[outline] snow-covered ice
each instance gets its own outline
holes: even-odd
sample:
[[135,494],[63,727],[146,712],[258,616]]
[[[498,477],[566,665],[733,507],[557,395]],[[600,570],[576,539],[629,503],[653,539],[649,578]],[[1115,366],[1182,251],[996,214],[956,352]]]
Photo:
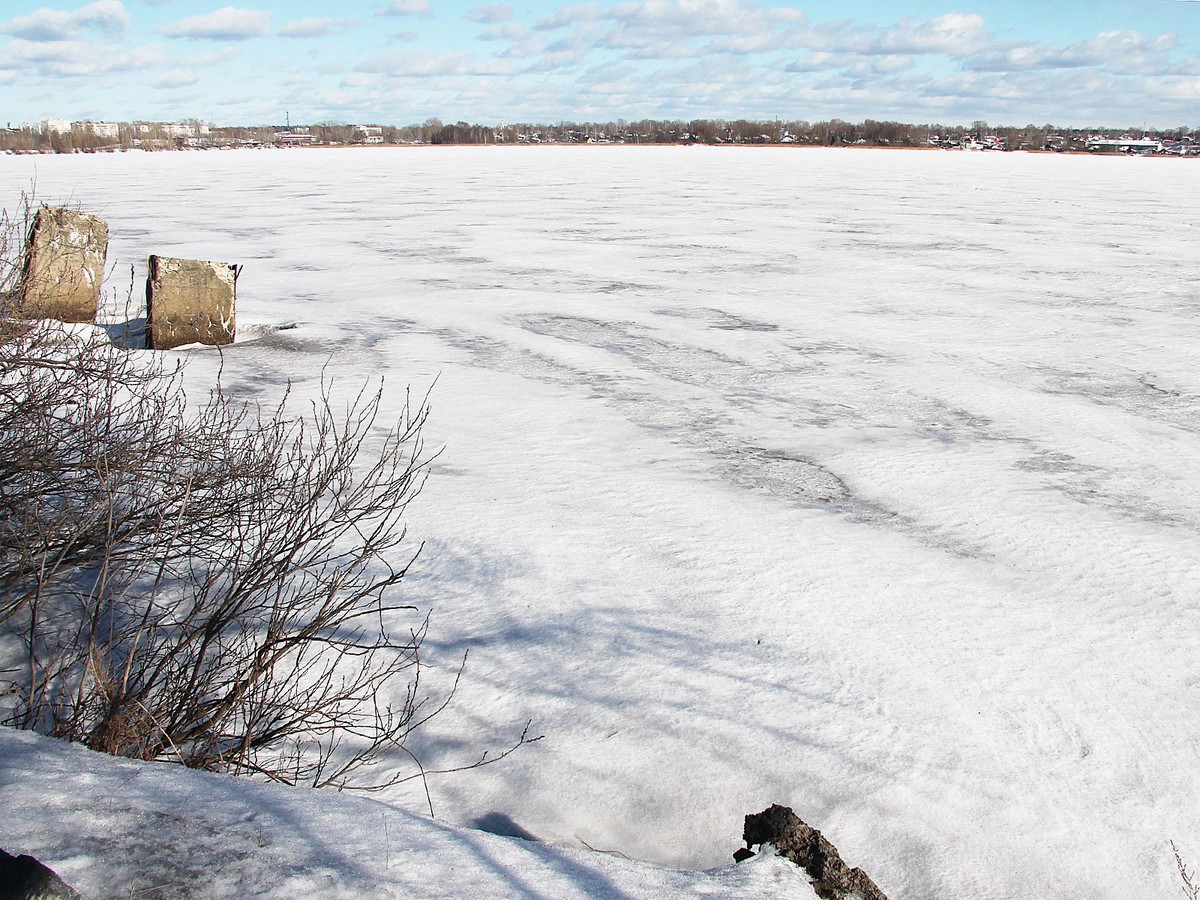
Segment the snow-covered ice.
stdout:
[[[434,722],[419,747],[433,764],[513,739],[528,718],[546,739],[494,767],[430,782],[438,818],[459,825],[509,823],[558,847],[598,847],[669,867],[722,866],[739,842],[742,816],[776,802],[793,807],[894,897],[1170,898],[1179,888],[1168,840],[1200,862],[1200,600],[1200,270],[1199,166],[1180,160],[871,151],[695,148],[462,148],[0,157],[0,187],[7,203],[34,180],[41,200],[67,199],[109,220],[115,304],[149,253],[239,262],[239,343],[223,352],[224,380],[240,392],[275,399],[288,379],[311,391],[324,364],[348,385],[382,373],[398,410],[405,385],[434,391],[428,441],[444,449],[408,523],[425,548],[404,596],[431,611],[430,661],[446,680],[466,647],[471,659],[455,706]],[[217,371],[215,351],[183,350],[200,385]],[[382,798],[419,812],[425,796],[415,787]]]

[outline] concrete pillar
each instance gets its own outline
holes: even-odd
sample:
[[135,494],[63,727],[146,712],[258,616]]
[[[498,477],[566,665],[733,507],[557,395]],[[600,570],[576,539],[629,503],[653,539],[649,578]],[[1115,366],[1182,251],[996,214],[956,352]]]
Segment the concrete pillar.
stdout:
[[19,313],[27,318],[51,318],[66,322],[92,322],[96,317],[106,262],[108,227],[103,219],[71,209],[42,206],[35,215],[27,242],[24,266],[18,295]]
[[146,299],[147,309],[147,346],[152,349],[169,349],[190,343],[221,345],[233,343],[235,335],[236,282],[239,267],[221,262],[178,259],[153,255],[149,259]]

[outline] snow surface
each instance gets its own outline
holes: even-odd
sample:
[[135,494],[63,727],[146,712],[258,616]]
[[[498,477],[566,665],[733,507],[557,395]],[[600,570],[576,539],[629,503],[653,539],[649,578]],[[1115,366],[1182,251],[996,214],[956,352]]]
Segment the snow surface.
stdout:
[[[131,265],[139,285],[148,252],[240,263],[238,344],[222,353],[225,382],[243,393],[275,399],[289,378],[311,392],[325,362],[348,388],[369,374],[387,376],[391,408],[434,383],[428,441],[445,448],[408,523],[426,549],[402,593],[433,613],[428,657],[445,685],[465,647],[472,651],[460,695],[418,743],[433,766],[512,740],[529,717],[544,740],[494,767],[431,782],[438,820],[535,835],[555,846],[598,847],[662,865],[700,869],[723,865],[739,842],[743,815],[777,802],[794,808],[894,897],[1171,898],[1180,890],[1168,842],[1200,861],[1200,763],[1195,710],[1200,700],[1200,271],[1199,167],[1188,161],[1014,154],[698,148],[446,148],[0,157],[5,200],[35,180],[40,199],[69,199],[110,222],[113,303],[122,305]],[[217,353],[185,349],[196,384],[214,377]],[[413,785],[380,798],[420,812],[425,796]]]
[[708,873],[673,872],[605,854],[546,845],[435,822],[363,796],[287,788],[183,769],[173,765],[120,760],[24,732],[0,728],[0,786],[5,798],[0,840],[10,853],[30,852],[90,900],[154,897],[189,898],[444,898],[462,900],[509,898],[645,900],[669,896],[717,898],[800,898],[816,896],[800,869],[765,847],[755,858]]

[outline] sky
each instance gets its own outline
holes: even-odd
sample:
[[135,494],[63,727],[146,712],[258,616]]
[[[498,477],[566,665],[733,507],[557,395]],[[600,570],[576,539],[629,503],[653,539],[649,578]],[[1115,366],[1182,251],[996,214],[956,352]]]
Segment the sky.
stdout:
[[447,0],[347,0],[336,5],[308,0],[252,0],[248,5],[220,6],[201,0],[106,0],[45,6],[23,0],[5,0],[0,5],[0,120],[14,124],[54,118],[114,121],[199,119],[221,125],[336,122],[403,125],[432,118],[477,123],[719,118],[818,120],[832,118],[963,124],[982,119],[1000,125],[1200,127],[1200,0],[842,0],[835,2],[716,0],[610,0],[514,3]]

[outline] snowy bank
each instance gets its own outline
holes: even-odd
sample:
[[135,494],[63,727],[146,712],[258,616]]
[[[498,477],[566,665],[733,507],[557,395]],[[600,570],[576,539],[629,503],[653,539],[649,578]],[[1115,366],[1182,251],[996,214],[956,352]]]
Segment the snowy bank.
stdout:
[[0,728],[0,791],[4,797],[0,847],[39,858],[90,900],[151,896],[221,898],[260,897],[594,898],[723,897],[801,898],[814,895],[800,869],[775,855],[762,854],[749,861],[704,873],[663,870],[608,854],[564,848],[452,826],[361,796],[259,783],[161,764],[122,760],[28,733]]

